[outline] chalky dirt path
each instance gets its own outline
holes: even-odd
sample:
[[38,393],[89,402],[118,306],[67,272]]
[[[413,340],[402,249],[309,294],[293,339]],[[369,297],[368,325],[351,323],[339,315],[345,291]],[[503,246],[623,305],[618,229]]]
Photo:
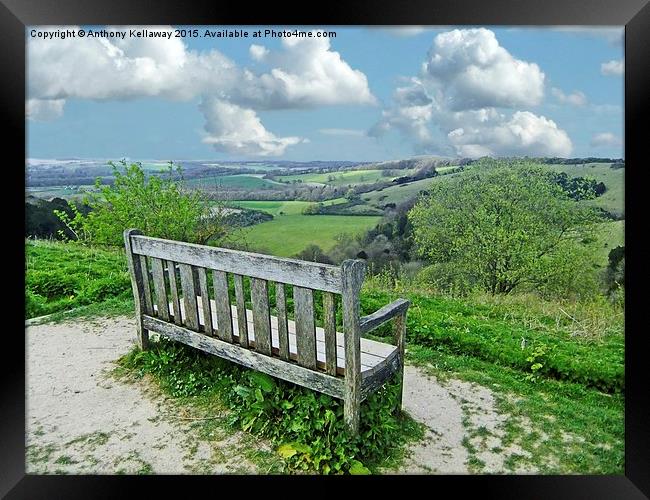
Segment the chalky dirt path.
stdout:
[[[27,367],[26,422],[26,473],[47,474],[254,474],[268,472],[245,457],[245,450],[272,451],[268,444],[243,433],[230,434],[217,430],[210,436],[199,435],[192,417],[184,417],[183,409],[162,394],[145,378],[134,383],[118,380],[109,373],[115,368],[114,361],[133,346],[135,326],[132,318],[120,317],[107,319],[69,321],[64,323],[34,325],[26,328]],[[411,446],[408,456],[400,468],[385,473],[420,474],[465,474],[477,471],[471,467],[470,453],[484,464],[480,473],[504,473],[504,458],[513,453],[526,454],[515,447],[501,449],[502,426],[506,418],[496,411],[493,394],[486,388],[456,380],[441,382],[413,367],[406,366],[404,406],[414,418],[427,426],[425,440]],[[482,432],[477,436],[472,431],[480,428]]]

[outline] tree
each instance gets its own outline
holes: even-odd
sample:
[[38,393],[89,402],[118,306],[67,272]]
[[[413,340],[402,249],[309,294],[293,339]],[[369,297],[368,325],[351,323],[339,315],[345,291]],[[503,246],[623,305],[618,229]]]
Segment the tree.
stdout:
[[327,264],[331,264],[333,263],[329,256],[316,244],[310,244],[304,249],[302,251],[295,255],[296,258],[302,260]]
[[123,245],[122,234],[125,228],[136,227],[149,236],[203,244],[212,238],[222,235],[225,227],[223,222],[225,214],[221,207],[210,203],[203,193],[197,190],[190,191],[183,188],[182,168],[170,162],[166,176],[147,176],[139,163],[127,164],[123,159],[120,163],[122,169],[110,161],[115,181],[112,185],[101,186],[98,178],[96,182],[97,192],[90,193],[84,201],[92,210],[86,215],[80,212],[71,204],[74,214],[72,218],[63,213],[57,213],[66,226],[74,233],[77,240],[93,243],[119,246]]
[[477,287],[493,294],[507,294],[516,289],[526,288],[562,294],[571,291],[580,292],[590,281],[593,270],[590,249],[586,244],[595,215],[593,210],[571,200],[548,172],[526,164],[512,165],[498,164],[475,169],[463,176],[433,184],[428,195],[422,197],[409,213],[417,252],[435,266],[444,275],[442,281],[454,289]]

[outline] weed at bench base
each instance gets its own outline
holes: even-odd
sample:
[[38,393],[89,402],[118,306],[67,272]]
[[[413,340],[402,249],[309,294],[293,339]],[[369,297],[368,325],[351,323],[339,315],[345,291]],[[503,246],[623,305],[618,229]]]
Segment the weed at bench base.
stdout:
[[399,386],[393,379],[370,396],[361,406],[360,431],[357,437],[349,436],[344,425],[342,401],[243,367],[169,340],[163,339],[153,343],[147,352],[136,348],[118,360],[121,367],[140,376],[149,373],[157,380],[163,390],[175,397],[216,397],[231,410],[228,421],[231,426],[270,439],[285,460],[288,470],[324,473],[369,473],[379,468],[394,465],[402,458],[407,442],[424,437],[422,426],[404,414],[395,412]]

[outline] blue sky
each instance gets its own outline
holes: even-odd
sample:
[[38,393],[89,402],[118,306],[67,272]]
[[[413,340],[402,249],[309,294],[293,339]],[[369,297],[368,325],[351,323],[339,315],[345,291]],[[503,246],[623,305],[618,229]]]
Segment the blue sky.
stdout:
[[[413,27],[409,29],[322,26],[317,29],[335,31],[337,36],[324,39],[250,38],[132,38],[42,38],[45,31],[55,34],[70,27],[38,27],[38,38],[27,29],[28,64],[27,155],[32,158],[101,158],[257,160],[342,160],[367,161],[403,158],[421,154],[451,156],[514,155],[623,157],[623,29],[536,27]],[[250,35],[260,27],[213,27],[209,29],[245,29]],[[164,31],[164,27],[148,27],[154,31]],[[186,27],[203,32],[206,27]],[[128,32],[129,28],[105,27]]]

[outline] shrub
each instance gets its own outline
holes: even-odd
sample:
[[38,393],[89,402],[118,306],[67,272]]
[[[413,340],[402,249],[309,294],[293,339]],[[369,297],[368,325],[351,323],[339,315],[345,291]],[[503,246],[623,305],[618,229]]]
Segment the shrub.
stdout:
[[285,458],[290,469],[325,473],[366,473],[392,456],[398,456],[403,445],[411,438],[423,436],[421,426],[402,414],[395,411],[398,385],[394,382],[388,383],[361,404],[360,434],[354,438],[349,435],[344,424],[342,401],[240,366],[184,345],[163,338],[158,342],[152,343],[150,350],[142,352],[136,349],[120,360],[121,365],[142,374],[149,373],[155,376],[163,389],[177,397],[198,396],[213,393],[231,410],[229,423],[237,428],[268,438],[277,446],[277,452]]
[[110,162],[115,180],[113,185],[101,185],[100,178],[96,182],[96,192],[90,193],[83,201],[92,210],[84,216],[72,202],[73,217],[62,211],[55,212],[70,231],[75,235],[75,239],[82,242],[119,246],[123,246],[123,231],[128,228],[135,227],[142,230],[144,234],[151,236],[203,244],[210,239],[221,235],[224,231],[223,212],[210,204],[204,194],[199,190],[189,191],[185,190],[182,183],[182,168],[170,162],[166,176],[146,176],[141,164],[120,162],[122,170],[115,164]]

